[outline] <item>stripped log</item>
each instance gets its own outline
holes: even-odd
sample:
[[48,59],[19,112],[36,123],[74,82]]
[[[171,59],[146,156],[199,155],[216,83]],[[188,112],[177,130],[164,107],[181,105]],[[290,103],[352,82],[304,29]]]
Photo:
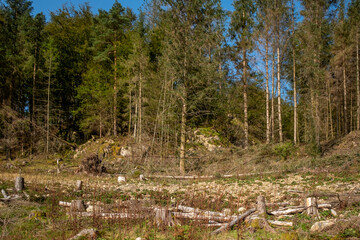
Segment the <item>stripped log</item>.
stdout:
[[69,202],[59,201],[59,204],[60,206],[69,207],[71,206],[71,202]]
[[229,223],[224,224],[224,225],[211,233],[212,234],[218,234],[230,228],[236,224],[243,221],[244,219],[250,215],[255,212],[255,208],[251,208],[253,209],[250,209],[241,215],[237,217]]
[[195,208],[185,206],[181,205],[180,204],[177,208],[177,209],[186,213],[197,213],[212,216],[227,217],[230,216],[223,213],[211,211],[202,210]]
[[125,213],[105,213],[87,212],[73,212],[72,215],[75,215],[81,217],[97,217],[107,219],[142,219],[148,217],[146,214]]
[[196,220],[203,221],[209,221],[211,220],[219,222],[228,222],[233,220],[236,219],[236,216],[225,216],[227,217],[222,216],[218,216],[210,215],[199,213],[186,213],[178,212],[174,212],[172,213],[175,218],[179,218]]
[[294,214],[303,212],[305,209],[305,207],[303,206],[299,206],[301,207],[296,207],[290,208],[283,210],[279,210],[270,212],[270,215],[276,215],[274,216],[285,215]]

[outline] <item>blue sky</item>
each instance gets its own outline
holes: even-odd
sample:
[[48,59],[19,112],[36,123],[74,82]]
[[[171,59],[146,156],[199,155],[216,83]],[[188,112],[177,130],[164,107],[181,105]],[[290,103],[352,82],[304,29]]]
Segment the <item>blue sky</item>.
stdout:
[[[33,0],[34,15],[42,11],[46,15],[48,21],[49,20],[50,12],[55,11],[61,8],[65,4],[72,4],[76,6],[85,2],[88,2],[92,8],[93,13],[97,13],[97,10],[100,9],[109,10],[115,1],[116,0],[58,0]],[[132,9],[136,12],[143,5],[144,1],[142,0],[118,0],[124,7],[128,7]],[[222,5],[225,10],[232,10],[232,0],[222,0]]]

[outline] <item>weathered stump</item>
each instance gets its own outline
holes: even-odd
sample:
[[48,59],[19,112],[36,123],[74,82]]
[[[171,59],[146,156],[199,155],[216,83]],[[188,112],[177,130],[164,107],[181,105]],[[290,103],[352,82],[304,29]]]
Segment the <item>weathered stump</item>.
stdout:
[[81,180],[77,180],[76,185],[76,190],[78,191],[82,190],[83,182]]
[[71,201],[70,210],[72,212],[82,212],[86,210],[85,208],[85,204],[84,204],[83,200],[73,200]]
[[18,190],[18,192],[23,190],[24,188],[24,178],[20,176],[18,176],[15,181],[15,188],[17,192]]
[[308,197],[307,199],[306,197],[305,206],[307,213],[307,215],[312,216],[316,216],[317,218],[319,214],[318,210],[317,199],[316,197]]

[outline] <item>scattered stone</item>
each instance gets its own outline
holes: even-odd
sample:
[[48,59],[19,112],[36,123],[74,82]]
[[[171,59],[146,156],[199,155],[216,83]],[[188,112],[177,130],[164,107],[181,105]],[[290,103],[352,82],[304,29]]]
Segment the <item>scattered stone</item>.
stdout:
[[118,176],[118,182],[121,183],[126,182],[126,178],[123,176]]
[[331,219],[333,220],[321,221],[317,222],[313,224],[310,230],[312,232],[321,232],[334,225],[335,225],[336,221],[337,220]]

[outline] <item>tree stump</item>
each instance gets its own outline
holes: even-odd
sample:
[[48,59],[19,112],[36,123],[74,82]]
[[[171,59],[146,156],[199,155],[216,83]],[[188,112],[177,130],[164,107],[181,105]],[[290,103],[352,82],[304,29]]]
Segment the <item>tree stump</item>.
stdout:
[[15,188],[17,192],[18,190],[18,192],[23,190],[24,188],[24,178],[20,176],[18,176],[15,181]]
[[73,212],[82,212],[86,210],[85,208],[85,204],[84,204],[83,200],[73,200],[71,201],[70,210]]
[[307,199],[306,197],[305,205],[307,213],[307,215],[312,216],[316,216],[317,218],[319,213],[318,211],[317,198],[315,197],[308,197]]
[[83,182],[81,180],[77,180],[76,185],[76,190],[78,191],[82,190]]

